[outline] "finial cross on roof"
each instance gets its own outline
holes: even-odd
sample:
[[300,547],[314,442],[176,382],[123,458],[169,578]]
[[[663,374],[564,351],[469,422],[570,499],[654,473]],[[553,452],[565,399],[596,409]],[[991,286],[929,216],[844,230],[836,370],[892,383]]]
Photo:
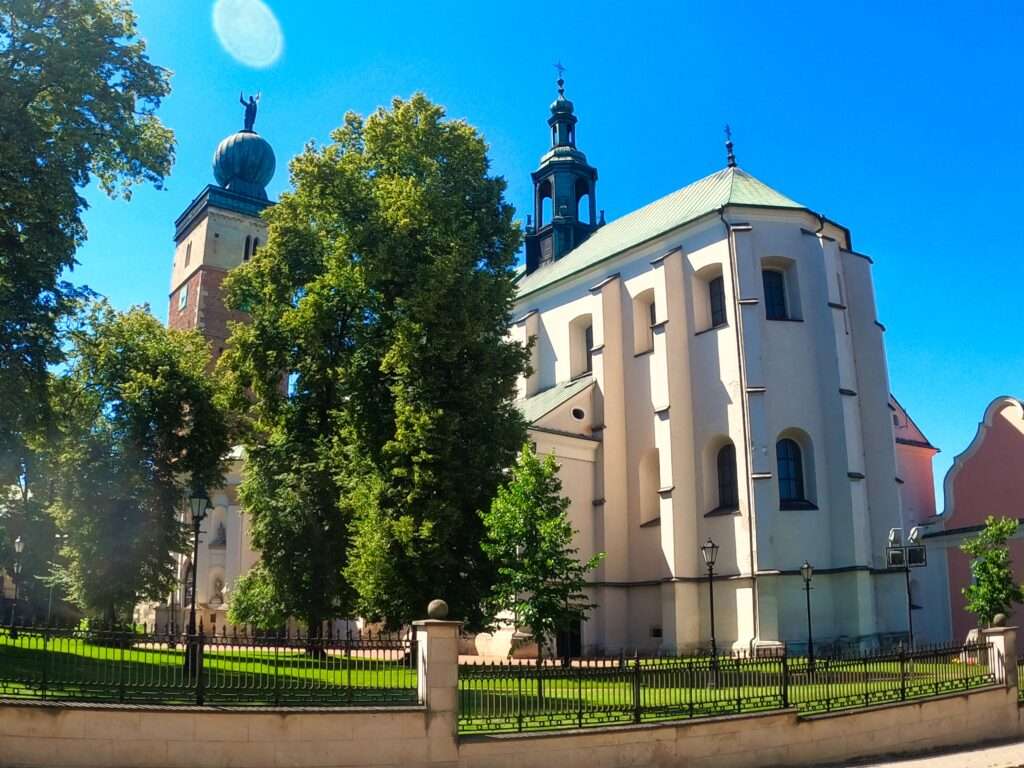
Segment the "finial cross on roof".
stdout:
[[724,130],[726,138],[725,144],[727,151],[727,167],[736,167],[736,161],[733,147],[731,127],[726,123]]
[[559,95],[564,97],[564,73],[567,69],[559,62],[553,65],[558,73],[558,78],[557,82]]

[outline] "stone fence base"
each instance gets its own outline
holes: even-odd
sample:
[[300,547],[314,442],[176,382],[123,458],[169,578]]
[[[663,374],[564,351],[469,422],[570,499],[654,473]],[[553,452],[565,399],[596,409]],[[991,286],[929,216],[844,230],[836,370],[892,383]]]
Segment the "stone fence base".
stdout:
[[795,710],[677,722],[532,734],[457,736],[458,623],[442,621],[418,622],[419,694],[422,706],[332,710],[314,709],[282,710],[71,705],[0,701],[0,768],[338,768],[356,766],[411,768],[753,768],[812,766],[874,756],[918,753],[945,747],[1024,738],[1024,711],[1018,702],[1015,638],[1012,628],[992,632],[991,641],[1008,663],[999,685],[969,692],[826,715],[799,717]]
[[40,704],[0,704],[0,766],[7,768],[338,768],[345,766],[376,766],[402,768],[618,768],[768,768],[772,766],[813,766],[863,757],[910,753],[1024,737],[1024,720],[1014,692],[1000,687],[898,705],[805,718],[789,711],[657,725],[590,729],[557,733],[478,736],[458,739],[447,733],[431,732],[427,708],[392,708],[322,711],[276,711],[156,708],[138,709]]

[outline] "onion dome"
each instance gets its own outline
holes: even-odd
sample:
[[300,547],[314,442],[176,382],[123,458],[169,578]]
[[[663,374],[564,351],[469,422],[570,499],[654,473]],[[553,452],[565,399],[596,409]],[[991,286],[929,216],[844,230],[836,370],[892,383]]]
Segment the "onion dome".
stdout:
[[263,200],[267,199],[265,187],[273,177],[276,167],[276,157],[269,143],[254,131],[242,130],[223,139],[216,149],[213,160],[214,175],[219,185],[233,192]]
[[574,111],[574,107],[573,103],[562,95],[561,95],[551,104],[550,109],[553,115],[572,115]]

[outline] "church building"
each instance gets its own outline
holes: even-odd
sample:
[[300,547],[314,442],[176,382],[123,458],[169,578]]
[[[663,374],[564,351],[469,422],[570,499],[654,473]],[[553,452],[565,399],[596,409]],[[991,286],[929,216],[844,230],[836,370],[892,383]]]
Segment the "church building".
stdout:
[[592,589],[599,608],[570,643],[591,651],[706,646],[711,637],[709,589],[703,544],[718,545],[714,568],[715,629],[719,646],[747,649],[807,641],[805,594],[799,567],[807,560],[814,568],[811,611],[818,639],[869,645],[907,632],[904,574],[885,570],[884,549],[889,528],[903,526],[901,496],[934,494],[899,477],[882,326],[875,307],[870,257],[854,250],[850,230],[771,188],[737,166],[730,141],[726,167],[607,224],[595,218],[597,173],[577,145],[577,117],[560,84],[550,115],[551,145],[534,174],[533,212],[512,333],[521,341],[534,338],[531,375],[521,381],[520,403],[539,451],[557,456],[582,556],[606,552]]
[[[548,120],[550,145],[533,174],[533,199],[511,336],[532,344],[532,373],[520,381],[519,402],[539,452],[556,456],[581,556],[607,553],[590,587],[598,607],[584,626],[560,639],[563,652],[610,653],[625,649],[679,651],[707,645],[712,635],[707,555],[714,544],[714,630],[719,648],[756,649],[806,643],[807,625],[802,563],[813,564],[812,616],[816,640],[871,646],[906,634],[908,612],[902,571],[886,571],[884,549],[889,529],[903,526],[904,499],[934,499],[929,468],[903,480],[898,469],[905,446],[896,440],[883,337],[875,305],[870,257],[855,250],[848,229],[773,189],[737,166],[730,140],[726,167],[607,224],[597,205],[597,171],[578,146],[576,112],[561,81]],[[249,259],[267,235],[258,213],[269,204],[264,189],[274,171],[274,151],[248,126],[220,143],[213,164],[218,185],[208,185],[177,220],[169,322],[174,327],[201,327],[218,354],[224,347],[228,314],[219,294],[225,272]],[[239,455],[227,487],[211,494],[215,510],[198,559],[200,613],[222,625],[231,584],[256,561],[235,491],[243,466]],[[178,615],[190,597],[180,591],[171,610]]]

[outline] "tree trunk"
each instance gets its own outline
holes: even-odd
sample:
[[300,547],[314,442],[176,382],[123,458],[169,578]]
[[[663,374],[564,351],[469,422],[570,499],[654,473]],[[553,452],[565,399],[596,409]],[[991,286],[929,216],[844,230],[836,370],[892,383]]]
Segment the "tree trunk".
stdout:
[[537,637],[537,679],[538,701],[541,710],[543,710],[544,689],[543,672],[543,637],[538,634]]
[[322,658],[326,656],[326,650],[324,642],[322,641],[323,633],[322,619],[314,616],[309,616],[306,621],[307,625],[306,654],[311,657]]

